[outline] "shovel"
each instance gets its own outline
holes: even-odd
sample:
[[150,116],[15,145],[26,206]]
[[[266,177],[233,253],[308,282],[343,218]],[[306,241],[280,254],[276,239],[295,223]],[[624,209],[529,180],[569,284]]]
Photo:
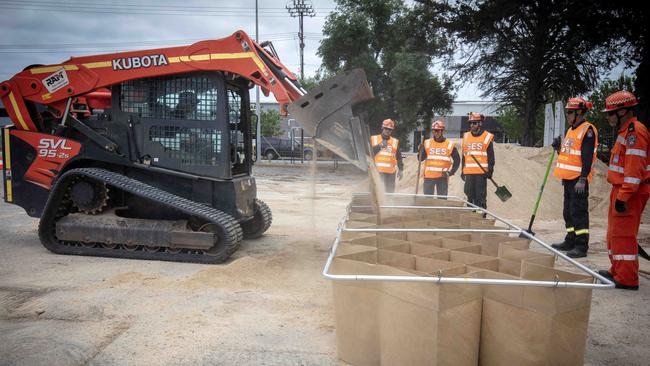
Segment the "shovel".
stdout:
[[[491,178],[488,179],[495,185],[496,189],[497,188],[495,192],[496,196],[503,202],[505,202],[513,196],[505,186],[500,186]],[[486,171],[479,162],[474,155],[470,155],[478,165],[481,170],[487,175]]]

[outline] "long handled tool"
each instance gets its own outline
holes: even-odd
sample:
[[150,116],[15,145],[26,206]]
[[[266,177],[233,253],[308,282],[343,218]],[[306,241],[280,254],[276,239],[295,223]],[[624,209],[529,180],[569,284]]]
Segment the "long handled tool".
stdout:
[[417,173],[415,185],[415,192],[416,196],[418,193],[420,178],[420,174],[422,162],[419,161],[423,147],[424,137],[424,133],[421,138],[421,140],[420,144],[418,148],[418,152],[416,158],[417,163],[418,161]]
[[[495,185],[496,189],[495,193],[500,200],[504,202],[505,202],[512,197],[512,195],[508,189],[504,186],[500,186],[491,178],[489,178],[491,182]],[[487,172],[479,162],[474,155],[470,155],[474,160],[482,171],[487,175]]]
[[538,194],[536,202],[533,209],[528,228],[526,231],[534,236],[536,234],[532,230],[532,226],[536,216],[536,213],[538,209],[548,176],[551,168],[555,153],[555,150],[552,150],[548,160],[546,171],[541,185]]

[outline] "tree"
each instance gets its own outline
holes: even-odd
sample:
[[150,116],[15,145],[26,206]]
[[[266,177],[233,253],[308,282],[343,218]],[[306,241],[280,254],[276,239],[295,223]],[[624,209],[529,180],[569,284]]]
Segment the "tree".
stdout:
[[595,91],[591,92],[587,98],[587,99],[593,103],[593,109],[587,113],[586,118],[589,121],[594,124],[599,132],[599,140],[608,144],[611,142],[612,136],[617,132],[608,124],[606,114],[600,111],[605,107],[605,98],[614,92],[621,90],[627,90],[636,93],[634,86],[636,81],[635,77],[626,77],[625,75],[621,75],[617,80],[604,80]]
[[280,127],[280,115],[278,111],[271,109],[272,110],[263,111],[260,116],[261,120],[261,130],[262,136],[270,137],[282,135],[283,131]]
[[366,107],[371,130],[377,132],[383,119],[390,118],[397,120],[395,135],[401,138],[420,124],[428,125],[433,116],[444,114],[450,109],[453,98],[450,79],[443,77],[441,78],[431,73],[433,59],[444,42],[441,38],[421,38],[412,10],[406,7],[401,0],[337,0],[337,9],[328,16],[323,31],[325,37],[321,42],[318,53],[322,58],[322,69],[327,75],[355,68],[363,68],[376,98]]
[[551,94],[562,99],[587,92],[611,66],[616,58],[614,50],[621,42],[613,42],[605,32],[595,27],[586,27],[594,21],[586,18],[599,11],[589,1],[583,0],[485,0],[481,1],[465,0],[438,2],[431,0],[420,0],[420,4],[416,6],[420,24],[426,24],[425,30],[435,36],[444,28],[450,41],[447,64],[454,70],[460,81],[474,80],[484,91],[483,96],[515,108],[523,122],[522,145],[531,146],[536,143],[537,115]]

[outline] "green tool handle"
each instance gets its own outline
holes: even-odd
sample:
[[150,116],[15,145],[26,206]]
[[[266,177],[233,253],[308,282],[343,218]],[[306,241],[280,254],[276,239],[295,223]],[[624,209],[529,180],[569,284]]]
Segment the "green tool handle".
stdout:
[[418,164],[416,180],[415,185],[415,193],[417,196],[418,192],[420,179],[420,174],[422,162],[419,161],[420,156],[423,148],[424,138],[424,134],[422,134],[420,145],[419,145],[417,154],[416,159],[416,160]]
[[552,164],[555,154],[555,150],[552,150],[548,160],[547,166],[544,178],[539,191],[537,198],[531,217],[527,231],[532,233],[532,227],[543,193],[548,177]]

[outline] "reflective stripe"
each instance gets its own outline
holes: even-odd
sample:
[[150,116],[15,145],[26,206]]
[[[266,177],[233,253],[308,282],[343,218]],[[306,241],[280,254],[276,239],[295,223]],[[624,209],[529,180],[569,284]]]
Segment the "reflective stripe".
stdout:
[[643,157],[647,157],[647,155],[646,151],[638,149],[627,149],[626,151],[626,155],[635,155]]
[[448,148],[450,150],[452,150],[454,146],[454,145],[453,141],[449,141]]
[[639,178],[629,177],[624,177],[624,183],[636,184],[636,185],[640,184],[641,180]]
[[615,172],[622,173],[620,174],[624,173],[624,168],[620,166],[613,165],[609,165],[609,167],[608,169],[613,171]]
[[375,163],[376,166],[381,167],[385,167],[390,168],[395,167],[391,164],[385,163]]
[[575,231],[574,227],[570,227],[565,229],[567,230],[565,231],[569,232],[573,232]]
[[646,171],[650,171],[650,165],[647,165],[646,167]]
[[426,167],[425,170],[428,171],[437,171],[439,172],[446,171],[450,170],[448,168],[444,168],[430,167]]
[[491,133],[487,133],[485,138],[484,140],[484,144],[488,144],[488,142],[490,139],[492,135]]
[[582,139],[583,134],[591,127],[593,127],[588,123],[586,123],[581,130],[578,135],[578,139]]
[[563,169],[579,172],[583,171],[582,170],[582,168],[560,163],[557,163],[557,167]]
[[612,255],[612,259],[614,260],[627,261],[633,261],[637,260],[637,255],[630,255],[620,254],[618,255]]
[[429,160],[436,160],[451,161],[451,158],[449,157],[443,156],[431,155],[426,158]]
[[622,136],[618,135],[616,141],[618,143],[624,146],[626,145],[626,141]]
[[481,165],[473,163],[467,163],[466,162],[465,167],[472,168],[484,167],[482,166],[484,165]]
[[394,155],[390,152],[386,151],[381,151],[376,155],[380,155],[392,157]]
[[579,150],[575,150],[563,147],[561,150],[563,152],[565,152],[572,155],[581,156],[581,151]]
[[579,229],[581,230],[576,230],[575,233],[577,235],[588,234],[589,232],[589,230],[587,229]]
[[467,151],[466,154],[469,155],[470,155],[487,156],[487,152],[475,151]]

